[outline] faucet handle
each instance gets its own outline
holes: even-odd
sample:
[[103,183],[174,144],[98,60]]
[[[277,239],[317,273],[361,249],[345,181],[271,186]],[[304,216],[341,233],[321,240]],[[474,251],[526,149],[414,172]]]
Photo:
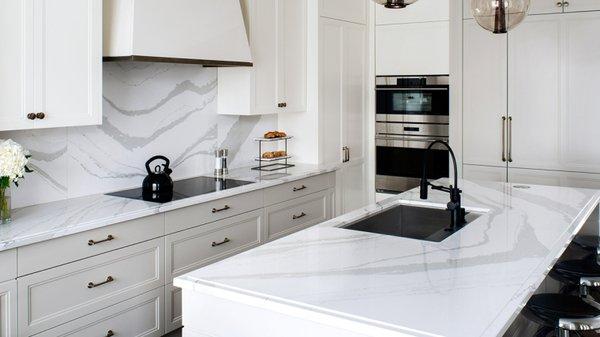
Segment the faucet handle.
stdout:
[[428,184],[427,179],[421,179],[420,186],[420,199],[424,200],[428,199]]

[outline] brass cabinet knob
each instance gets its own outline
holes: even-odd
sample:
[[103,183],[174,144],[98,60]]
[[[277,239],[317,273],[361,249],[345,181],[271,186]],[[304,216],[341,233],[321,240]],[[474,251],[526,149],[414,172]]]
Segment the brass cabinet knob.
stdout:
[[560,1],[556,3],[557,7],[563,7],[563,3],[564,2]]
[[28,119],[31,120],[35,120],[37,118],[35,113],[28,113],[27,116]]
[[563,4],[564,7],[569,7],[570,5],[571,4],[567,1],[566,0]]
[[279,102],[278,107],[281,108],[287,107],[287,103],[283,102],[284,103],[280,103]]
[[36,119],[44,119],[45,117],[45,113],[41,112],[39,112],[34,115],[38,118]]

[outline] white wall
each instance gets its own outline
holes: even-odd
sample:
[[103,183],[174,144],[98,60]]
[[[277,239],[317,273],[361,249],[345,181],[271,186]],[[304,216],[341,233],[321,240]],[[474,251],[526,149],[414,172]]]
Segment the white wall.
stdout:
[[18,189],[13,190],[13,206],[17,207],[63,199],[138,187],[146,174],[143,166],[146,160],[155,154],[163,154],[171,159],[174,167],[173,177],[177,179],[211,173],[214,167],[213,151],[218,147],[230,148],[230,167],[248,166],[257,154],[257,148],[252,138],[277,127],[277,116],[240,117],[218,115],[216,111],[217,73],[215,68],[203,68],[199,66],[150,63],[104,63],[104,113],[102,126],[7,132],[0,132],[0,139],[11,138],[28,148],[33,156],[31,163],[35,173],[28,174]]

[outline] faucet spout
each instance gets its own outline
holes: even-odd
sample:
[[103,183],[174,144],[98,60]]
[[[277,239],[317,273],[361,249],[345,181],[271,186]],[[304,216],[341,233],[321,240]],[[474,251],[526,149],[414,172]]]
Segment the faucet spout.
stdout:
[[[461,227],[466,223],[465,217],[466,211],[461,205],[461,191],[458,187],[458,174],[456,158],[452,149],[448,143],[440,140],[438,140],[431,143],[427,148],[423,156],[422,169],[422,175],[420,183],[420,198],[424,200],[428,198],[428,190],[430,186],[433,190],[438,190],[446,192],[450,194],[450,200],[447,205],[447,209],[450,213],[451,219],[450,231],[454,231]],[[437,144],[438,144],[447,148],[450,154],[453,163],[454,173],[454,184],[448,187],[435,185],[429,182],[427,178],[427,162],[429,151]]]

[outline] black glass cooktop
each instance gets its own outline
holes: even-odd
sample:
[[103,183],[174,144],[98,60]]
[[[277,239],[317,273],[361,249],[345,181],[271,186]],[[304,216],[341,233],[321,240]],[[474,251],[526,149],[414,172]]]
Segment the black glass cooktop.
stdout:
[[[184,180],[175,181],[174,184],[173,194],[166,196],[156,196],[151,200],[145,199],[148,201],[163,203],[167,202],[215,192],[229,189],[245,185],[252,184],[252,182],[239,180],[219,178],[209,177],[198,177]],[[144,200],[142,192],[142,188],[136,188],[107,194],[107,195],[140,200]]]

